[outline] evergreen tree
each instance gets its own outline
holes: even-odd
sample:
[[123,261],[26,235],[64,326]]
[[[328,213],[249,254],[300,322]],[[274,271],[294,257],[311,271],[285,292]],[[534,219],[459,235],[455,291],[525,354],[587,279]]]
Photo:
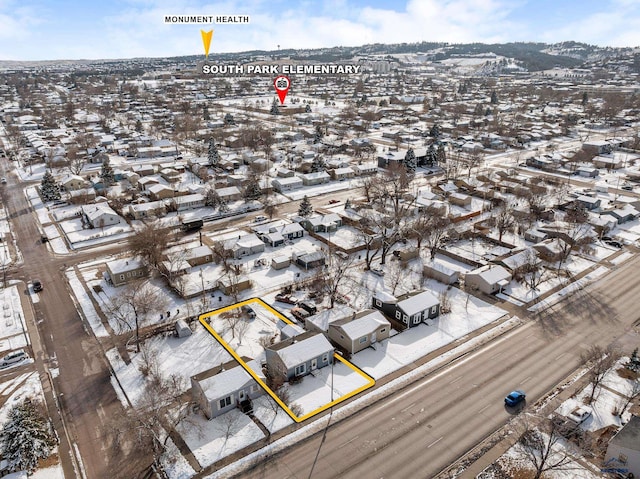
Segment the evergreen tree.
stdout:
[[35,470],[39,460],[48,458],[55,443],[55,440],[47,421],[38,410],[37,404],[26,398],[26,400],[14,406],[8,413],[8,420],[0,431],[0,448],[3,458],[7,460],[10,470],[25,470],[31,473]]
[[315,129],[314,139],[313,142],[316,143],[320,142],[322,139],[324,135],[322,129],[320,125],[317,125]]
[[586,106],[586,105],[588,102],[588,96],[587,92],[583,92],[582,99],[582,106]]
[[143,128],[141,121],[141,120],[138,119],[135,124],[135,131],[139,133],[142,132]]
[[305,107],[305,112],[307,113],[311,113],[312,111],[311,107],[308,103]]
[[247,201],[252,200],[259,198],[262,194],[262,190],[261,190],[258,178],[254,175],[251,175],[248,179],[245,185],[244,190],[244,197]]
[[473,115],[476,116],[482,116],[483,112],[483,108],[481,103],[477,103],[475,107],[474,108]]
[[219,212],[224,213],[228,212],[230,209],[226,200],[222,198],[220,198],[218,205],[218,210]]
[[203,110],[203,120],[208,121],[211,119],[209,110],[207,105],[204,105]]
[[344,204],[344,209],[350,209],[351,207],[350,199],[348,198],[347,198]]
[[114,184],[115,184],[115,177],[113,169],[110,164],[109,158],[108,157],[103,160],[100,176],[103,184],[106,189]]
[[313,211],[312,205],[311,204],[309,198],[305,195],[302,200],[299,207],[298,214],[300,216],[304,218],[307,218],[312,215]]
[[415,171],[417,164],[415,153],[413,149],[409,148],[406,153],[403,161],[404,165],[407,170],[412,172]]
[[434,167],[437,163],[437,153],[433,143],[429,146],[429,147],[427,151],[426,165],[429,167]]
[[490,107],[487,107],[485,111],[485,116],[488,116],[492,114],[492,111]]
[[430,137],[437,139],[440,135],[439,125],[437,123],[433,123],[435,124],[431,127],[429,134]]
[[444,146],[441,142],[438,146],[436,154],[436,159],[439,164],[447,163],[446,162],[446,153],[444,147]]
[[272,115],[279,115],[280,113],[276,99],[274,97],[274,99],[271,106],[270,113]]
[[205,194],[205,206],[211,207],[214,208],[220,205],[221,199],[217,192],[213,189],[208,189]]
[[43,201],[48,201],[57,200],[61,198],[60,191],[60,187],[49,170],[47,169],[43,177],[40,188],[40,193],[42,197]]
[[320,172],[325,170],[326,164],[320,155],[316,155],[313,160],[312,164],[311,165],[311,171],[314,172]]
[[491,94],[491,96],[490,103],[495,105],[496,104],[498,103],[498,96],[495,90],[493,90]]
[[210,137],[208,147],[208,163],[210,167],[214,168],[218,166],[220,160],[220,156],[218,152],[217,147],[213,138]]
[[236,125],[235,120],[232,114],[231,113],[227,113],[224,118],[225,125]]
[[627,368],[633,371],[640,372],[640,359],[638,356],[638,348],[635,348],[630,357],[630,359],[627,365]]

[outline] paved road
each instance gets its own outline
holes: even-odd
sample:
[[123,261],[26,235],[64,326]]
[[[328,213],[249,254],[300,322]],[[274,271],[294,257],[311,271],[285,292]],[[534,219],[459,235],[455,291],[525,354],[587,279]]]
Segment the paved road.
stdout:
[[502,398],[513,388],[522,388],[527,391],[529,403],[536,401],[579,366],[581,352],[593,343],[608,344],[623,336],[640,317],[635,305],[640,291],[640,258],[635,258],[620,269],[579,293],[569,302],[558,306],[542,316],[461,360],[439,373],[425,378],[337,424],[329,428],[316,465],[310,476],[312,464],[321,442],[321,435],[316,435],[238,477],[263,478],[381,478],[432,477],[509,420],[515,413],[504,408]]
[[[130,471],[137,466],[131,459],[115,453],[111,434],[111,420],[123,411],[111,384],[108,366],[96,339],[85,330],[71,298],[61,267],[69,258],[53,259],[41,242],[36,218],[22,191],[22,185],[16,185],[13,175],[2,173],[10,181],[4,188],[3,194],[12,222],[13,232],[24,258],[24,264],[15,276],[22,275],[26,282],[36,277],[42,281],[44,289],[39,295],[39,301],[34,304],[35,316],[40,326],[30,325],[30,332],[40,336],[33,341],[37,367],[42,371],[46,361],[56,358],[59,369],[59,376],[56,381],[56,390],[68,427],[70,437],[66,438],[63,430],[57,430],[62,439],[61,457],[66,477],[74,477],[68,449],[76,444],[80,451],[87,478],[116,477],[133,477]],[[83,256],[73,256],[72,261],[80,260]]]

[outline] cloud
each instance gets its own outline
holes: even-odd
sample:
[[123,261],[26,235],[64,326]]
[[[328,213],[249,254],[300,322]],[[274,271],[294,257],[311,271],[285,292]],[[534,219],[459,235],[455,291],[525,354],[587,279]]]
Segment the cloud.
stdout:
[[[0,58],[122,58],[140,56],[160,57],[203,53],[199,30],[214,28],[212,52],[236,52],[256,49],[273,50],[277,48],[308,48],[361,45],[367,43],[388,43],[438,41],[454,43],[472,42],[543,41],[577,40],[604,45],[640,45],[640,5],[638,0],[606,0],[600,4],[575,4],[575,15],[566,15],[567,5],[554,8],[552,1],[545,5],[551,15],[568,17],[560,27],[549,29],[541,15],[526,16],[539,6],[537,0],[413,0],[380,3],[384,7],[362,6],[362,0],[305,0],[298,2],[283,0],[229,0],[202,4],[195,0],[126,0],[121,2],[117,11],[100,3],[89,18],[76,20],[76,27],[66,26],[65,11],[53,10],[48,13],[38,45],[29,42],[29,30],[37,24],[38,16],[24,2],[19,4],[14,0],[0,0],[0,40]],[[165,25],[162,18],[167,14],[247,14],[251,16],[251,25]]]

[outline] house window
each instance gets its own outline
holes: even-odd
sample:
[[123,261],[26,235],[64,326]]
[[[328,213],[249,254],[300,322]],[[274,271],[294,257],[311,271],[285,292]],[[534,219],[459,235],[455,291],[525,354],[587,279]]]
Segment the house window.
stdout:
[[375,306],[379,308],[382,307],[382,301],[378,299],[375,299]]
[[430,314],[436,314],[437,310],[437,306],[433,306],[432,308],[431,306]]
[[421,322],[421,318],[420,315],[415,315],[413,318],[413,324],[419,324]]
[[403,317],[403,321],[405,324],[409,324],[407,322],[409,318],[408,319],[408,315],[404,314]]
[[401,313],[400,311],[396,311],[395,315],[396,319],[400,320],[401,318]]
[[120,275],[120,280],[125,280],[125,278],[124,274],[120,274],[119,277]]
[[255,385],[251,385],[251,389],[250,387],[251,393],[255,393],[258,392],[259,388],[259,386],[258,386],[254,384]]
[[386,328],[382,328],[380,331],[380,333],[382,333],[386,332]]
[[303,375],[306,371],[306,364],[304,363],[297,366],[296,365],[295,371],[295,375],[298,376]]
[[367,336],[362,336],[364,337],[359,338],[359,344],[363,344],[367,342]]
[[329,353],[324,353],[322,357],[322,362],[325,363],[329,361]]
[[340,335],[341,340],[342,339],[345,339],[343,335]]
[[227,397],[219,400],[219,409],[222,409],[230,405],[232,400],[231,396],[229,396]]

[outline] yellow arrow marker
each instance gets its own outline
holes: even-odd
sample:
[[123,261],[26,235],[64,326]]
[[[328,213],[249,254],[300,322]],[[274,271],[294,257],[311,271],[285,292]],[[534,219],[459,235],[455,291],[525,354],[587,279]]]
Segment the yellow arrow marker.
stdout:
[[201,30],[201,34],[204,47],[205,53],[206,58],[208,58],[209,52],[210,47],[213,34],[213,30],[206,32],[203,30]]

